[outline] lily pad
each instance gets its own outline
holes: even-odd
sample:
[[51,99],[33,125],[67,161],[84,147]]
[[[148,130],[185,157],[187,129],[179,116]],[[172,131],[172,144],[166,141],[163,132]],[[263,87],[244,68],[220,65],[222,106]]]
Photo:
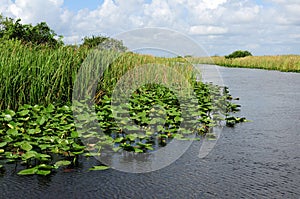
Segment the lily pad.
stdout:
[[0,148],[1,148],[7,145],[7,142],[1,142],[0,144]]
[[17,136],[19,135],[18,130],[14,129],[10,129],[6,132],[8,135]]
[[19,115],[23,117],[24,116],[28,115],[30,111],[28,110],[25,110],[18,112]]
[[51,170],[37,170],[36,173],[37,175],[41,175],[45,176],[51,174]]
[[22,155],[23,160],[27,160],[34,157],[38,154],[36,151],[30,151],[26,152],[26,153]]
[[26,151],[29,151],[33,148],[31,144],[27,142],[23,142],[21,145],[21,148]]
[[4,116],[4,120],[8,122],[12,120],[12,116],[8,114],[7,114],[5,115]]
[[20,175],[32,175],[36,174],[36,173],[38,170],[38,168],[36,167],[33,168],[21,170],[21,171],[17,173]]
[[64,160],[56,162],[54,166],[58,167],[63,166],[67,166],[71,164],[71,162],[66,160]]
[[94,166],[88,170],[93,171],[106,170],[110,168],[107,166]]

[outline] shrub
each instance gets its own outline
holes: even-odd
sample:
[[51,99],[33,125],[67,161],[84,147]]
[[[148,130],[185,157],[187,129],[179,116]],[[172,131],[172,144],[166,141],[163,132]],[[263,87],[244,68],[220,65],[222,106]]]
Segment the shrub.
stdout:
[[106,49],[115,50],[120,52],[124,52],[128,50],[126,46],[123,45],[123,42],[115,39],[103,36],[94,36],[90,37],[86,37],[83,39],[83,43],[81,46],[87,47],[90,48],[94,48],[96,47],[102,49]]
[[239,58],[248,56],[252,56],[252,55],[249,51],[245,51],[240,50],[236,51],[232,53],[229,55],[225,56],[226,59]]
[[63,45],[62,36],[58,36],[45,22],[42,22],[34,26],[30,24],[21,24],[21,19],[13,20],[15,19],[9,18],[4,18],[0,13],[0,37],[1,39],[10,40],[15,39],[20,40],[24,43],[30,43],[38,45],[47,45],[51,47],[58,47]]

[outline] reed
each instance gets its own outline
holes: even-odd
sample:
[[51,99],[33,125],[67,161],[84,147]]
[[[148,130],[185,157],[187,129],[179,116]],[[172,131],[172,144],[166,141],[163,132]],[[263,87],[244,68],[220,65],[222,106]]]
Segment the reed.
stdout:
[[[105,93],[111,93],[119,80],[124,75],[135,67],[151,64],[162,65],[170,67],[186,78],[183,79],[193,82],[195,78],[195,72],[191,64],[186,63],[180,63],[175,59],[161,58],[148,55],[140,55],[130,52],[124,53],[120,53],[113,51],[104,51],[87,49],[86,47],[79,47],[63,46],[55,49],[45,46],[35,46],[28,44],[24,44],[20,41],[14,40],[3,40],[0,44],[0,84],[2,85],[0,89],[0,109],[7,109],[5,108],[15,109],[24,104],[35,104],[46,105],[52,103],[62,103],[71,102],[74,84],[80,69],[84,68],[90,71],[84,75],[90,75],[82,78],[95,80],[97,83],[97,89],[96,96],[100,97]],[[80,83],[90,84],[94,82],[86,82],[82,81]],[[174,79],[171,81],[184,81]],[[147,70],[153,70],[150,66]],[[81,88],[86,88],[83,84]],[[104,74],[99,76],[100,72]],[[95,73],[95,65],[97,70]]]
[[14,109],[23,104],[47,104],[53,102],[59,102],[71,100],[72,89],[71,85],[78,69],[87,53],[87,49],[82,49],[79,51],[74,48],[65,46],[57,49],[53,49],[46,46],[42,47],[33,46],[29,44],[25,45],[19,41],[13,40],[3,40],[0,44],[0,83],[2,86],[0,89],[0,108],[10,108]]

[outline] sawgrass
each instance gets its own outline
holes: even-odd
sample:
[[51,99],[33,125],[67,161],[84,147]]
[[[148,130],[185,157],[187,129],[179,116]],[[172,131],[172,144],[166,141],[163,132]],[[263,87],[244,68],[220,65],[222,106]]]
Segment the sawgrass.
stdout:
[[222,66],[231,67],[249,68],[253,68],[271,70],[276,70],[284,72],[300,72],[300,55],[278,55],[276,56],[250,56],[242,58],[228,59],[224,57],[218,56],[211,57],[211,59],[205,58],[190,58],[190,61],[194,63],[210,64],[214,64]]

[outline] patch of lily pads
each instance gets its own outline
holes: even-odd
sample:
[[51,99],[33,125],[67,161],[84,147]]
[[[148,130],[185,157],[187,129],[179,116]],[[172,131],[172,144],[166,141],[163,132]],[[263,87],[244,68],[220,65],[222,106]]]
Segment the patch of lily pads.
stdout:
[[[95,113],[95,119],[105,134],[100,134],[92,128],[82,133],[75,124],[71,105],[56,106],[51,103],[47,106],[35,105],[24,105],[15,110],[5,110],[0,113],[0,173],[5,170],[5,164],[12,164],[21,165],[22,170],[17,171],[19,175],[48,175],[60,168],[76,167],[79,156],[101,156],[102,147],[109,147],[114,151],[131,151],[137,153],[145,153],[153,151],[168,144],[172,139],[185,140],[189,139],[189,135],[196,134],[195,141],[206,135],[212,137],[210,130],[215,126],[222,125],[222,122],[231,127],[240,122],[245,122],[246,119],[233,116],[229,113],[239,111],[239,105],[233,104],[228,89],[198,82],[194,87],[194,92],[197,98],[197,107],[191,109],[188,102],[182,106],[173,91],[160,85],[146,85],[140,88],[133,93],[128,103],[120,105],[119,119],[114,117],[112,113],[112,100],[110,95],[104,95],[99,103],[94,105]],[[107,166],[102,165],[93,167],[88,170],[107,170]],[[183,118],[182,109],[190,110],[188,118]],[[122,108],[129,111],[130,119],[122,115]],[[143,129],[144,133],[139,132],[140,128],[130,125],[129,121],[133,121],[135,125]],[[190,121],[188,126],[181,125],[184,120]],[[83,121],[86,119],[83,115],[78,121]],[[90,137],[91,142],[82,142],[82,138],[87,141]],[[161,107],[157,110],[155,106]]]

